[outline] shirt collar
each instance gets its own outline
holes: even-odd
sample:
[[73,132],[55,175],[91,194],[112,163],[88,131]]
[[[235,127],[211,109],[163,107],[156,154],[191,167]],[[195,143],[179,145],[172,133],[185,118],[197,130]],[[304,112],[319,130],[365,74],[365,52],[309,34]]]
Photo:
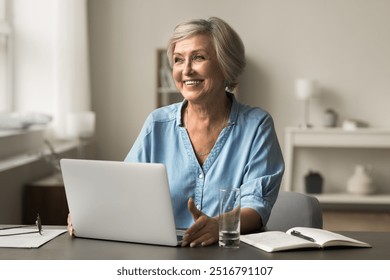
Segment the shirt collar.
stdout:
[[[232,101],[231,111],[229,117],[229,122],[228,120],[229,125],[235,125],[238,117],[239,112],[239,108],[238,103],[234,95],[234,94],[227,92],[226,93],[228,96]],[[183,126],[182,115],[181,113],[183,109],[187,106],[188,101],[184,99],[180,106],[179,110],[177,110],[176,117],[176,122],[177,126]]]

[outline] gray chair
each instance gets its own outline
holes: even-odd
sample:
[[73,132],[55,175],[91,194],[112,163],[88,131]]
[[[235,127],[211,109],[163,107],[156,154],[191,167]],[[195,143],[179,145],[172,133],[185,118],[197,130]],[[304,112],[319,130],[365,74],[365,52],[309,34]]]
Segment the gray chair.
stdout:
[[323,227],[322,212],[319,201],[315,197],[296,192],[289,192],[281,191],[279,194],[271,213],[269,220],[266,226],[266,230],[271,231],[271,230],[284,231],[297,226],[306,227],[321,228]]

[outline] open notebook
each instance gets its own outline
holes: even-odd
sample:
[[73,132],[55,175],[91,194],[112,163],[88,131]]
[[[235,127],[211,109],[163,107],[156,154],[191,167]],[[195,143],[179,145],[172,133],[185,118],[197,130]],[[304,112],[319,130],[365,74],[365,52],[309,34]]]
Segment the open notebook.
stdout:
[[244,235],[241,236],[241,241],[248,244],[268,252],[275,252],[295,249],[312,248],[320,248],[335,247],[339,246],[344,247],[346,246],[351,247],[371,247],[369,244],[343,235],[322,229],[303,227],[290,228],[287,232],[275,231],[271,231],[259,233]]

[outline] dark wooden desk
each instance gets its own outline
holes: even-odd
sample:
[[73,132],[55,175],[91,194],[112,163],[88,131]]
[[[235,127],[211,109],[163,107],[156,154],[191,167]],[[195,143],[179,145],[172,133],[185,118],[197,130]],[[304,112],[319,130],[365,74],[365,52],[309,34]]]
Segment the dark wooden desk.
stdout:
[[340,232],[343,234],[369,243],[374,247],[370,248],[331,248],[323,250],[316,249],[280,252],[276,253],[267,253],[243,243],[242,242],[239,249],[226,249],[220,248],[216,245],[202,248],[180,248],[138,244],[97,240],[78,238],[72,238],[66,233],[45,244],[41,247],[37,249],[0,248],[0,259],[17,260],[21,259],[28,260],[56,260],[66,260],[70,259],[77,260],[147,260],[151,259],[156,260],[202,260],[206,259],[225,260],[358,260],[390,260],[390,233],[384,232]]

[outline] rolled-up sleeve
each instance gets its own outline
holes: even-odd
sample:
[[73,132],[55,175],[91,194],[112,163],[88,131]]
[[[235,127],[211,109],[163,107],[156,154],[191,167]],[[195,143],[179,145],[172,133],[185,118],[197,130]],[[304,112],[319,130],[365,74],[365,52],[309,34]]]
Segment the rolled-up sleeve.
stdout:
[[243,184],[241,186],[241,208],[247,207],[256,210],[262,219],[263,225],[267,223],[273,206],[276,200],[284,171],[284,161],[277,137],[275,131],[273,121],[270,115],[260,122],[253,140],[247,163],[244,170]]

